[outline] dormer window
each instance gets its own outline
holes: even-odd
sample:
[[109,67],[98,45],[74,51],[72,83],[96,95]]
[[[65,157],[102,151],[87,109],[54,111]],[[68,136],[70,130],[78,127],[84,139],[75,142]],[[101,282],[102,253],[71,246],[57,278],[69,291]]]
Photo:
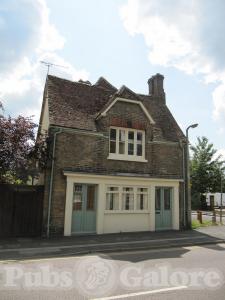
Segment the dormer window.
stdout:
[[145,157],[145,132],[146,131],[127,128],[110,127],[110,131],[109,152],[109,159],[124,160],[135,161],[139,161],[146,162]]

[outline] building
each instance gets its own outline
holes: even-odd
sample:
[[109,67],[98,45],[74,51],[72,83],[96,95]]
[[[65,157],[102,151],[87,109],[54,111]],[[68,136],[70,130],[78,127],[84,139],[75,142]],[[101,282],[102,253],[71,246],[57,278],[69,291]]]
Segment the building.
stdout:
[[125,86],[117,89],[102,77],[94,84],[84,81],[74,82],[48,75],[46,80],[40,121],[39,132],[48,131],[50,139],[49,155],[50,159],[47,168],[40,178],[45,186],[44,213],[44,226],[48,233],[66,235],[95,233],[99,234],[124,232],[166,230],[171,229],[178,230],[182,228],[184,223],[183,186],[183,147],[184,135],[167,107],[163,84],[164,76],[157,74],[148,80],[148,95],[137,94]]
[[207,206],[212,207],[210,208],[214,209],[214,207],[221,207],[221,203],[223,208],[225,205],[225,193],[222,193],[222,202],[221,199],[221,193],[217,192],[218,193],[207,193],[205,194]]

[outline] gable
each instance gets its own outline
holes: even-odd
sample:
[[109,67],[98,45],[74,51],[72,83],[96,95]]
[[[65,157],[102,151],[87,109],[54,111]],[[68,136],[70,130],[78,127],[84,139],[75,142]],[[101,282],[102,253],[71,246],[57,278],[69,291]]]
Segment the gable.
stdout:
[[112,93],[118,92],[117,91],[117,89],[103,77],[100,77],[96,83],[95,82],[95,86],[103,88],[107,90],[112,91]]
[[124,85],[118,90],[117,95],[120,98],[124,98],[134,100],[140,100],[137,94],[133,91]]
[[123,98],[117,97],[106,107],[104,111],[101,112],[100,116],[106,116],[107,114],[116,104],[121,102],[126,104],[127,105],[134,105],[138,107],[138,109],[142,109],[141,110],[144,114],[148,120],[151,124],[155,124],[155,122],[144,105],[141,101],[134,100]]

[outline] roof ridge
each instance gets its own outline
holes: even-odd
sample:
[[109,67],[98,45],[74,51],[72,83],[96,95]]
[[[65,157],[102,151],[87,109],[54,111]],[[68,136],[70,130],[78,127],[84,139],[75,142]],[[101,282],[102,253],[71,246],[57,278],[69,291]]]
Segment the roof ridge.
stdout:
[[76,84],[88,86],[94,86],[90,84],[92,83],[88,84],[87,85],[87,81],[90,82],[90,81],[86,80],[86,81],[81,79],[78,80],[80,81],[75,81],[60,77],[53,75],[48,75],[48,77],[50,77],[63,81],[68,82],[72,84]]
[[59,80],[70,83],[74,85],[84,86],[86,87],[95,88],[99,90],[100,91],[104,90],[104,91],[109,93],[110,91],[112,95],[117,91],[117,90],[114,86],[115,92],[111,92],[113,91],[100,86],[98,86],[95,84],[88,84],[84,82],[74,81],[60,77],[52,75],[48,75],[49,78],[53,77],[51,78],[58,80]]

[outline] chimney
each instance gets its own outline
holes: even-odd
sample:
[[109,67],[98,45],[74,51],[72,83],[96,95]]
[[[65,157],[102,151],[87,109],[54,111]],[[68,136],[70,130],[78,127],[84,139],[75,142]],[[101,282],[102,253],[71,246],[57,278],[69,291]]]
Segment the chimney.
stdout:
[[153,76],[148,80],[149,90],[149,95],[159,97],[165,97],[165,93],[164,91],[163,84],[164,76],[158,73],[157,74]]

